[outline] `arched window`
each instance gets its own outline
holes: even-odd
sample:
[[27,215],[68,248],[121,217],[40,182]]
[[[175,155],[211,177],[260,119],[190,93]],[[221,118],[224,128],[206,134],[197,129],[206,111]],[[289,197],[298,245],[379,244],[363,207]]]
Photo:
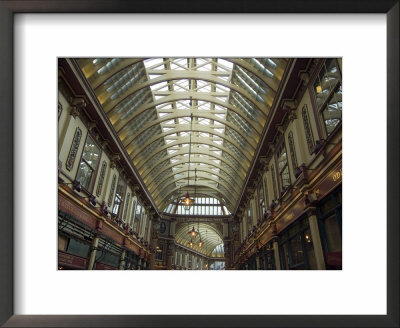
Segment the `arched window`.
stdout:
[[135,213],[134,227],[133,228],[135,232],[139,233],[140,223],[140,219],[142,208],[142,206],[138,200],[137,203]]
[[287,187],[291,184],[289,172],[287,154],[285,144],[285,142],[282,142],[278,152],[278,167],[281,185],[281,191],[285,191]]
[[123,219],[125,222],[127,217],[128,211],[128,209],[130,201],[130,196],[131,196],[129,192],[128,191],[126,202],[125,209],[123,217]]
[[132,206],[130,219],[129,221],[129,225],[133,227],[135,216],[136,207],[137,199],[135,195],[132,199]]
[[126,188],[126,184],[120,175],[119,179],[114,200],[114,204],[113,208],[112,213],[122,218],[123,210],[123,204],[125,196]]
[[321,112],[327,135],[329,136],[342,119],[342,95],[341,76],[337,61],[336,59],[330,58],[332,59],[327,59],[322,68],[314,83],[314,94],[318,110]]
[[82,186],[87,190],[91,189],[92,191],[95,173],[97,169],[99,162],[101,153],[100,149],[90,135],[87,135],[86,141],[84,147],[81,159],[76,176],[76,180],[79,181]]

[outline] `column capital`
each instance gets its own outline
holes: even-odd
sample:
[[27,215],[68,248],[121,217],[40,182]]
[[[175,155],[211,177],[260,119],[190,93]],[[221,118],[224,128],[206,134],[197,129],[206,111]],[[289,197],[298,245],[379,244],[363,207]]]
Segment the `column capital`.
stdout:
[[305,213],[308,215],[306,216],[311,216],[316,215],[316,207],[314,206],[310,206],[305,208]]
[[86,102],[85,102],[84,98],[78,97],[74,98],[70,97],[69,101],[71,105],[70,111],[70,115],[71,115],[75,118],[81,115],[81,114],[83,110],[86,106]]
[[110,159],[111,160],[110,163],[110,167],[112,168],[116,168],[117,164],[117,163],[120,159],[120,155],[118,154],[113,154]]
[[287,111],[294,110],[297,108],[297,100],[295,99],[289,99],[285,98],[287,99],[282,99],[281,103],[282,109]]

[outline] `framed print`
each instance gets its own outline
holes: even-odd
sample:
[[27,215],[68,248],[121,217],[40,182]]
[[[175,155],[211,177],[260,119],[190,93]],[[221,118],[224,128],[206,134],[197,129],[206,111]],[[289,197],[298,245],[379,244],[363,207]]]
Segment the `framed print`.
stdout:
[[[80,2],[62,1],[0,1],[1,111],[1,198],[3,215],[0,221],[1,277],[0,323],[5,326],[258,326],[276,327],[323,326],[394,327],[399,326],[398,259],[398,89],[399,1],[306,2],[300,5],[297,1],[195,3],[189,8],[182,3],[106,1]],[[344,139],[342,171],[342,128]],[[57,115],[49,111],[57,105]]]

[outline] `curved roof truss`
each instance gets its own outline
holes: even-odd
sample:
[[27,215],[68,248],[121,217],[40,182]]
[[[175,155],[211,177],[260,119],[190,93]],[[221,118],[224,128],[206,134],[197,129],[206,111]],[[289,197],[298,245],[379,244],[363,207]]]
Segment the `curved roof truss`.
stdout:
[[[193,249],[208,256],[211,256],[214,249],[223,242],[221,232],[211,224],[206,223],[190,222],[186,223],[188,224],[183,224],[178,228],[176,232],[175,237],[176,242],[187,247],[190,240],[188,232],[193,227],[200,233],[194,240],[194,244]],[[200,236],[203,243],[203,245],[200,249],[197,244],[200,239]]]
[[95,93],[102,107],[160,210],[175,197],[178,190],[193,188],[195,182],[193,171],[197,172],[197,184],[204,194],[220,198],[231,211],[237,201],[254,155],[286,66],[287,59],[255,58],[154,58],[149,59],[137,58],[86,58],[77,60],[85,76]]

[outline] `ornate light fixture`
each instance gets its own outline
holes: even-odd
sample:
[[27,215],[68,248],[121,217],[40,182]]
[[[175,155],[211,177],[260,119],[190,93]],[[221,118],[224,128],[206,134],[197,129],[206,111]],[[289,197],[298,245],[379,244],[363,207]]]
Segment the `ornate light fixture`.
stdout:
[[194,199],[190,197],[188,190],[185,197],[185,198],[181,200],[182,204],[183,204],[184,208],[186,211],[190,210],[190,208],[194,203]]
[[[189,192],[188,190],[185,196],[181,201],[182,205],[183,205],[185,210],[189,212],[190,208],[194,203],[195,202],[193,198],[190,197]],[[189,147],[189,151],[188,170],[188,187],[189,185],[189,178],[190,164],[191,146],[192,125],[193,117],[193,113],[191,113],[191,123],[190,132]]]
[[193,230],[191,230],[188,232],[191,238],[192,239],[193,239],[197,236],[199,232],[195,230],[194,225],[192,229]]

